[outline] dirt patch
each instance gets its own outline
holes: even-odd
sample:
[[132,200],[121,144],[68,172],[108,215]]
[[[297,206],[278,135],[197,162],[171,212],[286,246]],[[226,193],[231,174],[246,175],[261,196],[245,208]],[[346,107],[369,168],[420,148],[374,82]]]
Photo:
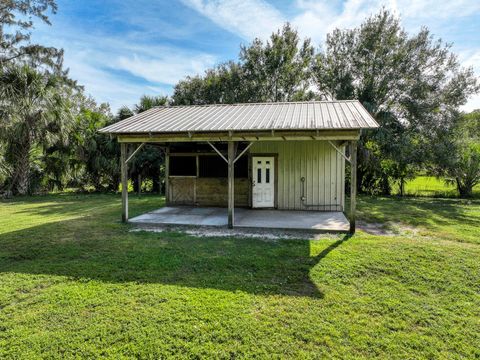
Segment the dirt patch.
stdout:
[[311,240],[331,238],[333,239],[338,238],[339,235],[335,234],[321,233],[316,233],[298,230],[287,231],[283,230],[267,229],[231,229],[220,227],[208,227],[206,226],[198,227],[178,226],[170,225],[152,227],[140,226],[131,231],[171,232],[180,232],[189,235],[199,237],[230,237],[253,238],[268,241],[274,241],[284,239],[300,239]]
[[358,222],[357,223],[357,229],[364,232],[368,234],[379,236],[392,236],[397,234],[396,232],[392,230],[388,224],[382,223],[372,222],[368,223],[366,222],[360,221]]
[[394,222],[378,223],[380,222],[368,222],[359,221],[357,224],[357,229],[364,232],[368,234],[379,236],[393,236],[397,235],[406,236],[418,235],[418,234],[421,229],[412,226]]
[[[294,230],[256,229],[241,229],[243,228],[230,229],[223,227],[202,226],[198,227],[178,225],[159,225],[155,226],[139,226],[131,231],[169,232],[178,232],[197,237],[230,237],[253,238],[260,239],[266,241],[274,241],[282,239],[300,239],[313,240],[329,238],[338,238],[339,234],[320,233],[298,230]],[[417,235],[420,229],[399,223],[389,222],[384,223],[359,221],[357,224],[357,230],[371,235],[380,236],[394,236],[398,235],[407,236]]]

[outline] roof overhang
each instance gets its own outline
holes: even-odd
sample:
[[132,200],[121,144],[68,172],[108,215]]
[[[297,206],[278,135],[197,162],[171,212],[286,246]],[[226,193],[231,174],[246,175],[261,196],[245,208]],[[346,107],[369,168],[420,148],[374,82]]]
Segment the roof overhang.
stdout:
[[223,142],[234,141],[287,141],[310,140],[359,140],[361,129],[347,129],[345,130],[309,130],[303,131],[299,130],[295,131],[276,130],[266,131],[244,132],[235,132],[231,131],[227,132],[193,133],[194,132],[164,133],[142,133],[134,134],[130,133],[122,134],[115,134],[121,143],[145,143],[191,142],[212,141],[219,141]]

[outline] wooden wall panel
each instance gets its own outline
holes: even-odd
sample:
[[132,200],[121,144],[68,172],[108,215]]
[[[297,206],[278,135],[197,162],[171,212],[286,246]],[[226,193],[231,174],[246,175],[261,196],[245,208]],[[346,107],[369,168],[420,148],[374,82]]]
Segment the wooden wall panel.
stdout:
[[[202,206],[228,206],[228,183],[227,178],[197,178],[197,205]],[[234,187],[235,197],[235,207],[248,207],[248,201],[249,183],[248,179],[235,179]]]
[[194,205],[195,199],[195,178],[191,177],[170,177],[169,180],[168,203],[174,205]]
[[[210,206],[215,206],[226,207],[228,204],[228,183],[227,178],[197,178],[169,177],[170,192],[169,205],[187,205]],[[249,207],[249,183],[248,179],[235,179],[235,207]]]

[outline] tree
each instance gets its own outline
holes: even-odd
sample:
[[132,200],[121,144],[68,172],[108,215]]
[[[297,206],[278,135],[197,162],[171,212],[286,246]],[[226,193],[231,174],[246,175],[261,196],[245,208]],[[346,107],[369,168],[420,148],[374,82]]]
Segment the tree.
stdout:
[[473,193],[473,188],[480,183],[480,109],[467,114],[458,114],[454,127],[448,131],[443,131],[439,138],[434,148],[436,151],[435,166],[436,174],[447,179],[447,182],[454,183],[461,197],[471,197]]
[[[139,191],[142,184],[142,179],[150,178],[152,181],[152,191],[157,193],[161,192],[161,186],[160,182],[161,168],[164,162],[164,155],[155,145],[146,145],[144,149],[135,156],[130,163],[130,176],[132,177],[134,190]],[[135,113],[140,113],[148,110],[156,106],[163,106],[168,104],[168,97],[164,96],[149,96],[145,95],[140,98],[139,103],[135,107]]]
[[206,71],[203,76],[188,77],[177,84],[174,89],[173,100],[174,105],[195,105],[219,103],[292,101],[310,99],[316,95],[310,90],[311,80],[311,65],[313,58],[314,50],[308,38],[301,42],[297,31],[287,23],[282,29],[272,34],[269,40],[265,42],[259,39],[254,40],[249,46],[242,46],[239,55],[240,61],[236,62],[232,61],[226,62]]
[[113,139],[107,134],[100,133],[98,130],[113,123],[116,120],[109,116],[105,108],[91,106],[82,109],[78,115],[76,121],[76,129],[73,133],[75,138],[75,153],[78,163],[84,167],[83,186],[90,185],[94,187],[96,191],[101,191],[106,190],[113,191],[117,191],[120,183],[120,148],[118,142]]
[[434,39],[427,28],[423,28],[416,34],[409,36],[400,25],[400,20],[385,9],[369,18],[359,27],[351,30],[335,30],[327,36],[326,48],[315,57],[314,76],[318,88],[324,97],[341,100],[346,99],[358,99],[381,125],[380,129],[363,134],[359,147],[359,158],[358,179],[359,191],[390,193],[390,179],[402,183],[433,156],[429,144],[435,140],[437,128],[449,128],[454,117],[450,116],[460,105],[465,103],[470,95],[478,91],[478,82],[471,68],[465,69],[461,68],[456,56],[450,51],[450,45]]
[[164,106],[168,104],[168,97],[166,96],[153,96],[143,95],[140,99],[139,103],[135,105],[135,112],[138,113],[148,110],[154,107],[160,106]]
[[0,69],[14,62],[19,62],[26,63],[34,67],[41,65],[45,65],[57,71],[61,71],[63,59],[63,50],[30,43],[31,31],[34,25],[34,18],[38,19],[42,22],[51,25],[47,14],[49,11],[55,15],[57,7],[55,0],[2,0],[0,7]]
[[197,105],[223,103],[229,104],[246,101],[247,97],[245,96],[246,92],[243,83],[243,68],[237,63],[231,61],[219,65],[206,71],[203,77],[199,76],[189,77],[180,81],[176,84],[172,98],[174,105]]
[[6,160],[12,169],[12,175],[8,187],[15,193],[23,195],[29,191],[30,171],[36,148],[44,148],[54,142],[62,141],[67,138],[71,115],[65,95],[65,84],[60,77],[50,74],[43,74],[26,65],[20,66],[9,66],[0,75],[0,116],[2,120],[0,125],[6,146]]
[[300,43],[298,32],[287,23],[282,29],[271,35],[270,40],[265,43],[259,39],[254,40],[250,46],[241,48],[240,58],[244,74],[244,80],[247,87],[248,101],[263,101],[272,102],[297,100],[307,97],[311,77],[310,72],[314,51],[309,38]]

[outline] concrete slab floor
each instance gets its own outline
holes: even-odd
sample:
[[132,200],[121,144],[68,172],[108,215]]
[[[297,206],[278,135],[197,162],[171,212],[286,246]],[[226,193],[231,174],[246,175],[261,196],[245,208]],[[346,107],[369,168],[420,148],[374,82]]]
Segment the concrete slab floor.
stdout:
[[[234,215],[234,227],[253,228],[290,229],[343,232],[349,230],[349,223],[343,212],[296,211],[286,210],[275,210],[253,209],[236,208]],[[215,207],[200,207],[176,206],[174,207],[164,207],[142,215],[133,218],[129,220],[130,223],[142,225],[166,225],[171,224],[176,225],[227,226],[228,222],[227,209]]]

